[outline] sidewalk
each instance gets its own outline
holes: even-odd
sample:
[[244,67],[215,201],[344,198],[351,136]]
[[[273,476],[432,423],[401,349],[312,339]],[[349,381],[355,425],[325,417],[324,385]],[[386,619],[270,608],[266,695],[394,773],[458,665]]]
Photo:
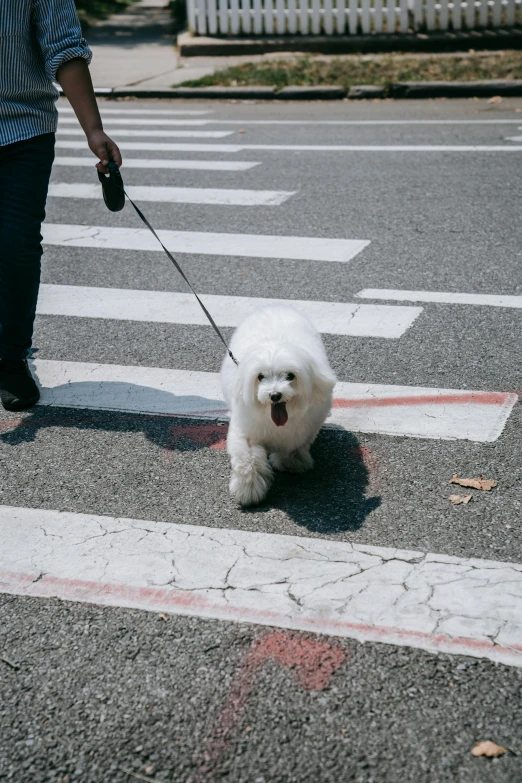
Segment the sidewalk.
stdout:
[[215,70],[246,61],[264,59],[262,55],[253,56],[205,57],[191,58],[185,62],[176,52],[172,18],[165,0],[140,0],[121,14],[114,15],[89,27],[85,35],[94,55],[90,70],[95,88],[117,88],[166,89],[175,84],[213,74]]
[[174,47],[171,15],[164,0],[142,0],[128,8],[125,13],[114,15],[92,26],[87,30],[86,37],[94,55],[91,67],[91,73],[94,85],[98,88],[105,87],[109,88],[138,86],[170,87],[174,80],[179,59]]
[[95,88],[137,88],[137,92],[148,89],[167,89],[177,84],[212,74],[217,70],[247,62],[296,57],[299,53],[277,53],[245,55],[181,57],[175,47],[172,18],[165,0],[141,0],[129,7],[125,13],[114,15],[89,27],[85,35],[94,55],[90,70]]

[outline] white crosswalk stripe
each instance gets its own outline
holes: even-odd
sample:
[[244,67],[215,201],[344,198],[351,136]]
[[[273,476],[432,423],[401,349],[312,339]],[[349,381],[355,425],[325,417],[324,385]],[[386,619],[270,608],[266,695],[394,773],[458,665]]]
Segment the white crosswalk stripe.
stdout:
[[[124,162],[125,170],[132,168],[144,168],[153,171],[158,169],[167,170],[175,169],[180,170],[244,172],[261,165],[261,162],[229,161],[211,161],[199,160],[132,158],[126,157]],[[84,157],[62,156],[56,156],[54,160],[54,166],[81,167],[93,168],[98,159]]]
[[[135,115],[168,116],[201,116],[214,114],[212,110],[189,110],[185,109],[181,110],[167,109],[151,109],[126,107],[120,106],[117,108],[108,107],[104,105],[101,109],[102,114],[116,115],[120,117],[123,115],[127,115],[133,119]],[[70,115],[74,115],[74,110],[70,107],[62,106],[58,106],[59,115],[66,118]]]
[[179,524],[56,511],[0,506],[0,590],[6,593],[135,608],[144,610],[260,624],[419,648],[432,651],[470,655],[520,667],[522,663],[522,624],[519,610],[522,593],[522,565],[301,537]]
[[[349,262],[369,244],[369,240],[358,240],[253,234],[236,234],[159,230],[158,235],[169,251],[176,253],[257,258],[283,259],[341,262]],[[147,229],[115,228],[111,227],[58,224],[44,224],[42,231],[44,244],[86,248],[161,251],[160,245]]]
[[511,308],[522,308],[522,296],[512,295],[477,294],[469,293],[447,292],[415,291],[388,289],[364,289],[355,295],[360,298],[393,301],[401,301],[468,305]]
[[[154,142],[138,141],[140,142],[129,142],[124,140],[118,142],[118,147],[123,151],[133,151],[174,152],[221,153],[232,154],[240,152],[243,148],[239,145],[212,143],[214,144],[196,143]],[[76,140],[67,140],[61,139],[59,135],[54,146],[58,149],[70,149],[85,150],[85,140],[80,138]]]
[[[327,422],[350,431],[451,440],[464,439],[476,442],[492,442],[500,436],[511,411],[518,399],[516,394],[342,382],[335,385],[333,410]],[[64,361],[36,360],[35,371],[42,388],[41,404],[64,407],[104,409],[149,414],[165,414],[198,418],[216,418],[228,414],[220,388],[219,375],[214,373]]]
[[[126,187],[129,197],[136,201],[216,205],[247,206],[279,206],[296,193],[296,191],[276,191],[206,188],[192,188],[161,186],[139,186],[131,185]],[[98,183],[50,183],[48,194],[51,197],[57,197],[81,199],[102,199],[102,192]]]
[[[187,130],[157,130],[146,128],[141,129],[114,129],[116,130],[107,129],[107,133],[121,137],[134,137],[146,135],[148,137],[194,138],[224,138],[234,134],[234,131],[209,131]],[[73,135],[84,136],[84,131],[80,128],[60,128],[57,134],[58,138],[69,135]]]
[[[206,126],[212,122],[212,120],[206,119],[172,119],[158,118],[154,119],[146,118],[139,118],[123,119],[121,117],[109,119],[110,124],[114,126],[119,125],[146,126],[162,125],[171,126],[183,126],[190,125],[196,127]],[[79,127],[76,117],[65,117],[60,119],[60,128],[68,124],[73,124]],[[118,133],[122,132],[118,129]]]
[[[338,119],[334,120],[311,120],[265,119],[257,120],[246,118],[240,119],[212,119],[212,123],[246,125],[267,125],[330,126],[358,126],[362,127],[373,126],[377,127],[394,126],[469,126],[520,125],[520,120],[500,117],[492,119],[421,119],[395,119],[377,120],[373,119],[357,120]],[[194,116],[215,114],[210,110],[175,110],[149,109],[125,107],[114,108],[103,105],[100,112],[105,115],[129,116],[131,123],[135,115],[146,116],[190,115]],[[73,110],[69,107],[60,106],[58,110],[60,115],[66,117],[73,114]]]
[[[201,152],[216,151],[231,153],[244,151],[265,152],[340,152],[432,153],[510,153],[522,151],[522,145],[488,145],[442,144],[438,145],[406,144],[383,145],[373,144],[368,145],[354,144],[349,145],[333,144],[328,145],[268,144],[223,144],[219,145],[199,144],[173,144],[159,146],[153,142],[146,142],[130,145],[123,142],[119,144],[120,149],[160,150]],[[123,136],[170,137],[187,138],[221,138],[231,135],[234,131],[160,131],[143,129],[142,131],[116,130],[114,135]],[[58,133],[58,141],[64,135],[81,135],[84,131],[73,129],[66,129]],[[72,148],[84,148],[83,144],[79,142]],[[510,140],[522,141],[521,136]]]
[[[41,284],[37,314],[199,325],[209,325],[206,317],[192,294],[108,288]],[[208,295],[201,295],[201,299],[212,314],[218,326],[235,327],[256,308],[276,304],[290,305],[308,316],[320,332],[341,335],[379,337],[388,339],[401,337],[422,311],[423,308],[379,305],[362,305],[346,303],[269,299]]]

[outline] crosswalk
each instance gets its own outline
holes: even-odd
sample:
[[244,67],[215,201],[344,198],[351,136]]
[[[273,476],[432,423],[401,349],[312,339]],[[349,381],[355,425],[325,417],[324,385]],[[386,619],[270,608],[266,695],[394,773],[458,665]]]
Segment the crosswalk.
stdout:
[[[259,623],[486,657],[516,666],[522,666],[522,625],[514,618],[516,601],[512,594],[499,616],[494,607],[506,597],[499,579],[511,580],[514,595],[522,586],[521,566],[334,542],[234,531],[169,524],[75,514],[0,506],[0,526],[10,544],[0,554],[0,590],[14,594],[55,595],[68,599]],[[288,145],[246,145],[236,143],[236,129],[213,130],[212,110],[105,108],[123,152],[163,152],[164,158],[125,157],[125,168],[141,170],[142,185],[128,185],[128,194],[138,202],[208,205],[210,215],[214,206],[270,207],[270,235],[251,222],[253,233],[197,230],[158,230],[162,242],[174,254],[204,257],[212,269],[225,258],[250,259],[277,280],[285,260],[342,265],[356,261],[370,244],[371,238],[278,234],[276,216],[290,205],[298,191],[245,188],[249,171],[269,172],[271,158],[256,161],[222,160],[223,153],[288,149]],[[436,440],[467,440],[478,444],[496,442],[508,423],[518,397],[512,389],[477,390],[411,385],[378,384],[372,377],[351,380],[349,366],[335,388],[332,412],[325,426],[343,431]],[[140,415],[166,415],[223,424],[228,416],[216,373],[193,369],[63,360],[46,357],[32,361],[44,407],[119,411]],[[297,300],[202,293],[202,298],[220,327],[233,328],[257,306],[286,302],[309,316],[322,334],[358,340],[368,338],[393,344],[407,339],[431,315],[430,304],[521,308],[522,296],[364,288],[349,302],[340,291],[334,302],[324,298]],[[93,164],[70,108],[61,106],[57,150],[83,150],[80,156],[58,154],[48,198],[53,205],[65,199],[92,201],[91,210],[97,209],[96,224],[47,221],[42,229],[45,250],[76,248],[75,259],[88,258],[91,252],[103,260],[112,251],[123,251],[135,258],[145,251],[161,252],[161,247],[147,229],[125,225],[126,211],[115,222],[104,209],[98,184],[84,182],[82,168]],[[169,291],[45,283],[41,288],[37,314],[41,316],[204,327],[208,324],[191,294]],[[153,171],[158,167],[216,174],[211,187],[153,186]],[[177,584],[161,559],[149,555],[165,532],[179,550],[175,559],[187,573],[205,573],[195,587],[183,580]],[[461,580],[464,599],[459,602],[451,592],[440,589],[440,602],[429,606],[423,596],[451,572]],[[217,139],[234,136],[228,143],[126,141],[143,136],[156,138]],[[479,611],[473,597],[474,580],[483,585],[487,612]],[[241,178],[242,188],[221,187],[220,171]],[[146,523],[149,537],[142,550],[132,535]],[[293,149],[304,151],[336,149],[335,145],[301,145]],[[174,155],[193,151],[209,157],[193,160]],[[237,567],[237,581],[229,583],[222,575],[229,572]],[[98,556],[112,566],[97,574]],[[180,546],[188,536],[198,540],[194,548]],[[81,564],[72,552],[79,542],[83,550]],[[31,538],[35,526],[44,531],[42,541]],[[125,532],[109,539],[98,531]],[[65,169],[73,171],[75,182],[65,181]],[[234,598],[224,598],[223,590],[234,587]],[[299,608],[290,589],[301,596]],[[337,149],[364,149],[345,145]]]

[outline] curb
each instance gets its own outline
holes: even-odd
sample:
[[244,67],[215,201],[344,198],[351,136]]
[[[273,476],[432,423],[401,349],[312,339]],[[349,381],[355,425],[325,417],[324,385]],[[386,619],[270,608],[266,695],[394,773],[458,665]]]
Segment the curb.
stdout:
[[338,100],[346,97],[347,91],[341,87],[329,86],[316,86],[312,87],[302,86],[287,86],[278,91],[275,96],[277,99],[284,100]]
[[464,82],[410,82],[396,83],[385,87],[373,85],[354,85],[347,92],[343,87],[331,86],[289,86],[277,91],[272,87],[257,86],[247,87],[218,87],[149,89],[129,88],[94,88],[95,96],[109,99],[132,98],[140,99],[261,100],[307,100],[377,99],[388,97],[400,99],[459,98],[490,97],[496,96],[507,97],[522,96],[522,78],[512,80],[488,80]]
[[214,99],[269,100],[277,97],[275,88],[267,86],[237,87],[217,87],[208,87],[194,88],[186,87],[159,89],[135,88],[114,88],[109,97],[116,99],[132,97],[147,98]]
[[409,99],[422,98],[435,98],[444,97],[465,98],[501,96],[522,96],[522,79],[515,79],[511,80],[487,80],[464,82],[412,82],[396,83],[391,86],[390,93],[392,97]]
[[206,36],[194,36],[187,32],[177,35],[177,45],[181,57],[211,56],[231,56],[285,52],[310,52],[318,54],[337,54],[381,52],[433,52],[456,51],[472,48],[476,50],[489,49],[522,48],[522,29],[509,27],[490,30],[455,31],[444,33],[432,32],[426,33],[357,35],[345,36],[290,36],[249,38],[229,36],[218,37]]
[[386,90],[384,87],[373,85],[357,85],[350,88],[348,92],[348,98],[353,99],[377,99],[386,97]]

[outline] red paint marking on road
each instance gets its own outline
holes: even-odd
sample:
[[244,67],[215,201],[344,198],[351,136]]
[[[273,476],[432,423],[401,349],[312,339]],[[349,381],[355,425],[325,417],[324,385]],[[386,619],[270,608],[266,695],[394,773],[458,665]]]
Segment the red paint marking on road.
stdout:
[[0,432],[9,432],[15,429],[23,423],[24,419],[4,419],[0,421]]
[[219,450],[225,449],[226,445],[226,438],[228,427],[222,426],[215,424],[198,424],[194,425],[174,425],[169,429],[166,448],[177,451],[179,443],[186,439],[196,445],[209,447],[210,449]]
[[453,654],[464,654],[495,659],[502,657],[504,662],[509,659],[513,665],[521,666],[522,645],[513,643],[506,647],[489,641],[427,633],[388,626],[373,626],[362,623],[302,616],[295,618],[269,610],[259,610],[252,607],[236,607],[219,603],[206,596],[160,587],[138,587],[122,584],[112,584],[0,570],[0,592],[17,595],[25,595],[91,603],[99,605],[134,608],[154,612],[163,611],[178,614],[288,628],[298,631],[309,631],[320,634],[328,634],[357,639],[361,641],[375,641],[392,644],[398,644]]
[[509,393],[468,392],[457,394],[423,395],[388,397],[381,397],[358,399],[352,399],[334,398],[332,408],[384,407],[435,404],[462,404],[501,405],[514,401],[515,395]]
[[366,446],[353,446],[348,448],[348,455],[353,459],[362,461],[367,471],[367,491],[372,492],[377,491],[380,487],[380,483],[379,466],[378,461],[373,450]]
[[248,699],[255,686],[257,673],[262,665],[272,660],[286,668],[302,688],[308,691],[322,691],[327,687],[333,674],[339,669],[345,659],[345,652],[339,647],[326,642],[283,631],[273,631],[255,639],[243,660],[238,672],[233,680],[228,696],[217,715],[213,729],[206,743],[202,764],[192,779],[193,783],[202,783],[211,779],[220,766],[229,745],[236,735],[242,723],[247,707]]

